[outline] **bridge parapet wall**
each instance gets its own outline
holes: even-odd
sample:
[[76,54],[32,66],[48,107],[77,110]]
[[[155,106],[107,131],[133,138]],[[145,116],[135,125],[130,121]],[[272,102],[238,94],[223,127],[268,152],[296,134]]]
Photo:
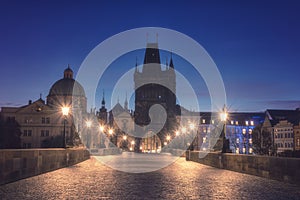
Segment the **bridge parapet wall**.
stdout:
[[83,161],[89,159],[89,153],[86,149],[82,148],[76,148],[64,149],[59,148],[55,149],[14,149],[0,150],[0,185],[15,181],[21,179],[33,176],[65,167],[73,165]]
[[189,152],[187,151],[186,155],[187,155],[186,159],[192,161],[211,166],[243,173],[254,175],[267,178],[296,184],[300,184],[300,158],[273,157],[269,156],[247,155],[232,154],[226,153],[225,154],[214,152],[208,153],[204,158],[199,158],[199,151],[193,151]]

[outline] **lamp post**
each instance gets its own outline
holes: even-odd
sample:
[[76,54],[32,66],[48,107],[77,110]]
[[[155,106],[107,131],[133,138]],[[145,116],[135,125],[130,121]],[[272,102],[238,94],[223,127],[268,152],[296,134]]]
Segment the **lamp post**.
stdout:
[[86,125],[88,129],[87,134],[87,145],[86,145],[89,150],[90,148],[91,143],[90,145],[91,140],[90,142],[91,137],[90,139],[90,135],[89,131],[92,124],[92,123],[89,119],[87,122],[86,120]]
[[102,136],[104,132],[104,127],[105,126],[101,125],[99,127],[100,132],[100,136],[99,140],[100,140],[99,148],[102,148],[102,139],[103,137]]
[[223,126],[223,131],[221,132],[222,144],[223,142],[222,149],[222,153],[226,153],[228,148],[226,140],[226,124],[228,115],[227,112],[225,104],[222,111],[220,114],[220,120],[224,123]]
[[63,125],[64,123],[63,136],[63,148],[66,148],[66,123],[67,117],[69,113],[69,109],[71,108],[68,107],[63,107],[61,108],[62,112],[62,113],[64,117]]
[[113,133],[113,129],[110,128],[108,131],[110,138],[110,142],[113,143],[112,139]]
[[186,127],[182,127],[181,130],[181,131],[183,135],[183,145],[182,145],[185,150],[187,149],[186,146],[187,148],[186,141],[186,134],[187,130]]

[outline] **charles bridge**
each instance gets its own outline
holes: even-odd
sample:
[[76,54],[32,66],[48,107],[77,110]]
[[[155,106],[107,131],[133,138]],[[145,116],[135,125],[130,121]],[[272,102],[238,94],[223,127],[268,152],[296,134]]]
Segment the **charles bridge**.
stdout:
[[[212,153],[201,159],[197,156],[200,152],[187,152],[187,158],[173,156],[169,153],[153,154],[138,154],[131,152],[123,152],[122,154],[102,156],[89,156],[85,149],[62,149],[48,150],[32,150],[22,151],[12,150],[7,153],[1,152],[0,168],[1,174],[0,199],[300,199],[299,180],[299,159],[291,159],[291,166],[287,160],[263,161],[269,165],[283,165],[282,169],[289,171],[293,170],[297,172],[289,172],[285,175],[279,173],[280,166],[275,168],[275,173],[261,164],[258,158],[251,158],[246,156],[242,158],[218,153]],[[170,165],[145,173],[127,173],[132,169],[140,169],[146,166],[152,168],[158,164],[156,160],[162,160]],[[118,162],[121,172],[102,163],[108,159]],[[227,171],[233,167],[235,161],[236,168]],[[21,180],[13,181],[14,177]],[[130,164],[124,164],[130,160]]]

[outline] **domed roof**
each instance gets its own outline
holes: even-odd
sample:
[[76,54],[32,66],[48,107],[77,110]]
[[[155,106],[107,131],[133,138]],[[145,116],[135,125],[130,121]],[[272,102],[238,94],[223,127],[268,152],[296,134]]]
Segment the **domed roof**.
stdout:
[[65,70],[64,71],[64,78],[57,81],[53,84],[49,92],[49,96],[84,96],[85,98],[85,92],[83,88],[80,83],[73,79],[73,72],[69,67]]

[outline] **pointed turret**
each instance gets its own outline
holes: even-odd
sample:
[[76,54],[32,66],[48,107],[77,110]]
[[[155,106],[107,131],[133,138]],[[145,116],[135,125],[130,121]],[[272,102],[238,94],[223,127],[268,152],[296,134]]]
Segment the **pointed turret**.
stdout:
[[174,66],[172,56],[172,52],[171,54],[170,64],[169,67],[173,69],[174,69]]
[[101,104],[102,104],[102,108],[105,108],[105,103],[104,94],[104,90],[103,92],[103,96]]
[[127,93],[126,91],[126,96],[124,104],[124,108],[127,112],[128,110],[128,102],[127,97]]

